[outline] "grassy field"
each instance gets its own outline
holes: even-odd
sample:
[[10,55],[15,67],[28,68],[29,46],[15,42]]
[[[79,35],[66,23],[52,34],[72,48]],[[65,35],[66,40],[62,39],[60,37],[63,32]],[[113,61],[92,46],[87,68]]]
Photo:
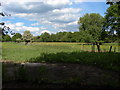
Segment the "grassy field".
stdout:
[[[22,61],[29,60],[31,58],[36,57],[41,55],[41,53],[50,53],[65,52],[70,52],[77,51],[81,51],[81,48],[79,44],[71,43],[34,43],[30,45],[25,45],[22,43],[14,43],[10,42],[8,43],[3,43],[2,46],[2,59],[5,60],[15,60]],[[85,47],[88,48],[89,48],[89,46]]]
[[[29,58],[34,58],[41,55],[43,53],[49,54],[50,53],[66,52],[74,52],[78,51],[76,52],[87,51],[91,51],[92,46],[90,45],[81,45],[81,43],[33,43],[30,45],[25,45],[22,43],[17,43],[11,42],[7,43],[6,42],[2,43],[2,59],[5,60],[9,60],[24,61],[31,59]],[[106,45],[101,45],[101,50],[104,51],[109,51],[110,45],[111,44],[104,44]],[[118,45],[116,44],[111,45],[113,46],[112,52],[113,51],[119,52],[118,51]],[[97,51],[97,49],[95,46],[95,50]]]
[[[27,61],[32,62],[41,62],[60,63],[79,63],[93,65],[104,68],[109,69],[116,70],[114,71],[119,71],[119,63],[120,53],[116,53],[114,52],[118,52],[118,44],[107,44],[101,45],[101,48],[102,52],[100,53],[90,52],[92,47],[92,45],[83,45],[80,43],[34,43],[27,45],[22,44],[24,43],[5,42],[2,45],[2,60],[12,60],[16,62],[23,62]],[[112,51],[111,53],[108,53],[109,49],[111,45],[113,46]],[[95,47],[95,51],[97,51],[96,45]],[[90,51],[88,52],[83,52],[85,51]]]

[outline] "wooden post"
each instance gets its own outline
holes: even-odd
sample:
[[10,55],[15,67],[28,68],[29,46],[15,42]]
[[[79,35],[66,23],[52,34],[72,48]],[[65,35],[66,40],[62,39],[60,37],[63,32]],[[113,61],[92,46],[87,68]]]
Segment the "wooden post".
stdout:
[[111,52],[112,48],[112,46],[110,46],[109,54]]
[[99,53],[101,51],[100,48],[100,46],[98,42],[96,42],[97,48]]
[[116,52],[116,47],[114,47],[114,52]]

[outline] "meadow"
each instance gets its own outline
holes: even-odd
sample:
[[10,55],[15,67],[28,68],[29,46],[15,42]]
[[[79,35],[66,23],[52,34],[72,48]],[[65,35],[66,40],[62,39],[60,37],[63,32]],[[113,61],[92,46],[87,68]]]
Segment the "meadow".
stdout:
[[[119,63],[120,53],[116,53],[118,52],[118,44],[113,43],[107,44],[105,44],[101,45],[101,52],[99,53],[98,54],[97,49],[96,45],[95,48],[96,54],[95,52],[91,52],[92,50],[92,45],[85,45],[85,43],[66,43],[60,42],[62,43],[54,42],[42,42],[38,43],[36,42],[26,45],[24,45],[24,43],[5,42],[4,42],[2,44],[2,60],[11,60],[15,62],[42,62],[59,63],[79,63],[83,64],[94,65],[105,69],[109,69],[117,71],[119,71]],[[110,54],[109,51],[111,45],[113,46],[112,51]]]
[[[2,45],[2,59],[4,60],[8,60],[23,61],[30,60],[28,59],[33,58],[39,56],[43,53],[49,54],[50,53],[66,52],[77,52],[75,51],[79,52],[86,51],[91,51],[92,45],[82,45],[85,43],[56,43],[58,42],[54,43],[43,43],[45,42],[37,43],[33,43],[29,45],[25,45],[22,43],[7,42],[3,42]],[[101,45],[101,51],[104,52],[108,52],[110,48],[111,45],[113,46],[112,51],[113,52],[118,52],[118,44],[117,44],[105,44]],[[95,51],[97,51],[97,47],[95,45]]]

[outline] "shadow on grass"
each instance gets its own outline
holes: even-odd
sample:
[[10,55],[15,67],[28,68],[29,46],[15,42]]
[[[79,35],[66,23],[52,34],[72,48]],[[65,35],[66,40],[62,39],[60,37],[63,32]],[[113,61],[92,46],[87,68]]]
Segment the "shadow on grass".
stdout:
[[32,58],[28,61],[31,62],[42,62],[57,63],[77,63],[91,65],[99,67],[105,69],[109,69],[115,71],[120,71],[120,65],[119,61],[120,63],[119,57],[120,59],[120,53],[116,53],[110,52],[112,53],[105,52],[97,53],[99,52],[94,53],[96,52],[70,52],[72,53],[65,52],[61,52],[59,53],[48,53],[50,54],[43,53],[42,55],[35,58]]

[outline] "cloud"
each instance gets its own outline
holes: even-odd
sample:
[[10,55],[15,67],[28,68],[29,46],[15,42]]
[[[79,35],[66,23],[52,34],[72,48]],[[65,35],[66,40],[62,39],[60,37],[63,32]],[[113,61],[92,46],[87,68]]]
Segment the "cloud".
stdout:
[[[78,23],[75,23],[79,18],[81,16],[80,13],[82,10],[81,8],[75,8],[70,6],[75,2],[78,2],[78,0],[29,0],[27,2],[24,0],[18,0],[20,1],[13,0],[9,0],[4,8],[4,10],[9,11],[12,15],[12,16],[17,18],[18,17],[23,18],[29,21],[35,21],[38,23],[34,23],[30,25],[32,26],[25,26],[24,21],[22,22],[18,22],[13,25],[13,26],[11,25],[12,29],[14,26],[14,30],[19,31],[30,30],[32,32],[36,32],[38,33],[42,31],[40,30],[47,30],[52,29],[57,32],[58,31],[71,31],[77,29],[78,31],[77,24]],[[43,25],[43,28],[40,28],[42,27]],[[14,4],[14,8],[13,6]],[[40,27],[38,27],[39,25]],[[82,0],[79,0],[80,1]]]
[[14,25],[16,26],[23,26],[25,24],[23,23],[19,22]]
[[[15,13],[45,13],[50,11],[58,7],[54,7],[48,4],[41,2],[31,2],[21,3],[15,2],[11,2],[10,3],[9,2],[5,8],[3,8],[7,11],[9,11]],[[14,8],[13,6],[14,4]]]
[[47,30],[44,30],[40,32],[42,34],[46,32],[50,34],[51,34],[51,32]]
[[61,4],[66,4],[67,3],[72,4],[74,2],[106,2],[106,0],[11,0],[7,1],[9,0],[5,0],[1,2],[8,2],[6,3],[11,2],[17,2],[21,3],[30,2],[48,2],[46,3],[54,5]]
[[43,26],[42,28],[38,27],[32,27],[28,26],[30,27],[24,25],[24,23],[19,22],[17,23],[13,23],[15,24],[9,23],[5,25],[11,28],[10,29],[14,32],[21,32],[22,33],[27,30],[31,32],[31,33],[36,32],[40,32],[38,31],[43,30]]
[[81,11],[81,9],[79,8],[65,8],[61,9],[56,9],[51,12],[59,14],[63,14],[68,13],[66,14],[73,13],[77,13]]
[[31,26],[38,26],[40,24],[38,23],[35,23],[31,24]]

